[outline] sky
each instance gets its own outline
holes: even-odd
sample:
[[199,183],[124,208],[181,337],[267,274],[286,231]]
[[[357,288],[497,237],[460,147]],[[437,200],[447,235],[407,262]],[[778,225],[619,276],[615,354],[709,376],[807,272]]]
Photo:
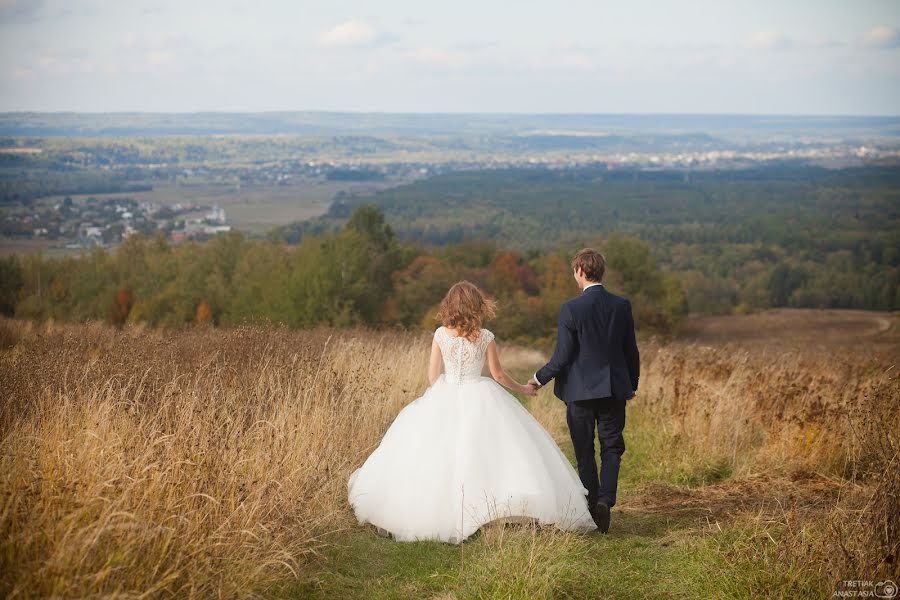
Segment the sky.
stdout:
[[377,112],[602,113],[692,113],[900,115],[900,0],[468,0],[288,1],[0,0],[0,111],[158,112],[319,110]]

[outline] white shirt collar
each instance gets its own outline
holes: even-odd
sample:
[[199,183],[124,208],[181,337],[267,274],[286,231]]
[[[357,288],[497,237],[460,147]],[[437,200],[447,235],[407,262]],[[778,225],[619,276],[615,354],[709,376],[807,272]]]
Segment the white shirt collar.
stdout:
[[602,283],[596,282],[598,283],[590,283],[584,287],[582,291],[587,291],[590,287],[597,286],[602,286]]

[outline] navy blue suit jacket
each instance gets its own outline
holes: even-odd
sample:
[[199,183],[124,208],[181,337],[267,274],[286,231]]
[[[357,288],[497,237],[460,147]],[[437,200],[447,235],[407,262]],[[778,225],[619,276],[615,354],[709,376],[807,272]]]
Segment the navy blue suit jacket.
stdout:
[[579,296],[564,303],[560,310],[556,346],[551,360],[535,374],[542,386],[554,378],[554,394],[564,402],[610,397],[626,400],[634,396],[638,386],[639,374],[639,354],[636,342],[631,304],[628,300],[610,293],[601,284],[586,288]]

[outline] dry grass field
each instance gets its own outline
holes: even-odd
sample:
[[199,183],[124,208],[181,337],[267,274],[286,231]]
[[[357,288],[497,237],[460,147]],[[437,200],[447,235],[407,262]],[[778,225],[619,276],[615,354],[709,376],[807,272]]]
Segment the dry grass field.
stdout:
[[866,352],[887,360],[895,356],[900,345],[900,317],[887,313],[857,310],[827,309],[818,310],[774,309],[765,312],[734,316],[690,317],[681,329],[679,339],[703,345],[716,345],[733,344],[743,346],[768,346],[785,350],[806,351],[810,349],[836,349],[842,347],[862,348]]
[[[758,319],[785,318],[819,330],[821,315],[799,311],[792,315],[759,315],[742,335],[726,336],[728,322],[696,323],[688,338],[660,345],[650,340],[641,345],[644,370],[639,396],[630,403],[620,504],[609,536],[564,534],[537,528],[490,528],[462,546],[393,543],[356,524],[346,502],[346,479],[374,448],[398,411],[425,388],[428,336],[399,332],[201,328],[179,331],[0,321],[0,595],[13,598],[406,597],[463,598],[577,597],[586,590],[605,597],[669,597],[830,596],[839,580],[897,577],[900,536],[900,391],[895,370],[898,345],[880,338],[896,332],[896,317],[853,340],[824,336],[815,344],[761,343]],[[526,404],[571,457],[562,405],[545,389]],[[502,358],[519,377],[528,373],[541,356],[525,348],[502,348]],[[843,327],[850,314],[831,318],[834,328]]]

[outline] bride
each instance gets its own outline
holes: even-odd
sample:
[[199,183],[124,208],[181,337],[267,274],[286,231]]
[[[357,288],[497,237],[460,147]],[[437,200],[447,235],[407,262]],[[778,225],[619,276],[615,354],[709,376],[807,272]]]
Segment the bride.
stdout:
[[[401,541],[433,539],[453,543],[460,543],[488,522],[499,519],[528,518],[566,530],[595,530],[581,481],[552,438],[511,394],[498,384],[527,395],[535,396],[535,388],[517,383],[501,368],[493,333],[481,327],[482,320],[494,315],[494,304],[474,285],[464,280],[452,286],[441,303],[440,314],[443,325],[435,331],[428,370],[429,388],[399,413],[376,450],[349,479],[349,501],[360,523],[370,523]],[[493,379],[480,376],[486,358]]]

